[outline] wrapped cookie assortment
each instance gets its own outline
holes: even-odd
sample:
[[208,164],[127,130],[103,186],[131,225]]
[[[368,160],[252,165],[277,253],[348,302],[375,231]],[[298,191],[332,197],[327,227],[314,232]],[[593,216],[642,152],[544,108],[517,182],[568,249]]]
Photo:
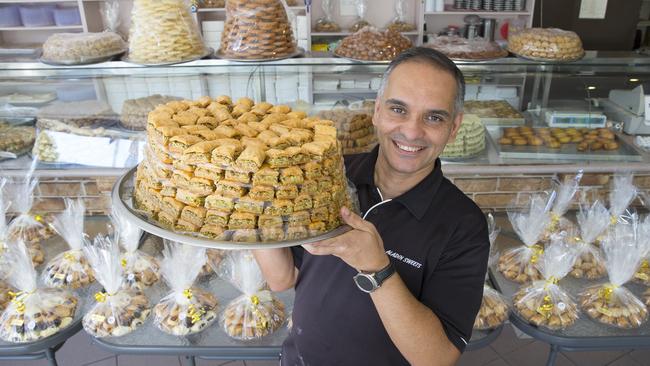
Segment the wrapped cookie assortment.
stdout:
[[318,117],[327,120],[333,121],[337,130],[337,137],[342,146],[343,155],[361,153],[369,151],[376,145],[377,140],[372,121],[372,116],[373,110],[369,107],[363,107],[359,109],[341,108],[318,112]]
[[20,240],[26,244],[34,265],[38,265],[44,263],[44,254],[40,242],[45,239],[41,234],[45,232],[43,228],[43,224],[38,220],[43,217],[29,213],[33,205],[34,195],[34,190],[38,184],[38,180],[32,177],[35,167],[36,159],[25,176],[21,179],[12,182],[13,189],[7,192],[9,198],[11,196],[11,210],[19,214],[10,223],[7,228],[7,246],[11,242],[16,242]]
[[282,326],[285,320],[285,305],[267,289],[264,278],[258,265],[252,254],[248,251],[240,251],[231,251],[220,268],[220,277],[229,280],[242,294],[227,305],[221,317],[221,322],[225,333],[236,339],[243,340],[253,340],[271,334]]
[[[507,320],[509,312],[509,306],[504,296],[485,283],[484,285],[482,302],[478,313],[474,323],[473,329],[484,330],[497,328]],[[490,252],[488,260],[488,267],[493,266],[498,258],[498,254],[496,250],[495,242],[500,230],[496,225],[492,215],[489,213],[487,219],[490,244]],[[486,281],[488,276],[486,272]]]
[[207,51],[202,39],[197,25],[190,12],[190,2],[186,0],[135,0],[132,7],[128,59],[132,62],[143,64],[158,64],[185,61],[202,57],[206,55]]
[[216,272],[218,267],[222,260],[225,254],[224,250],[214,249],[206,249],[206,260],[201,269],[201,271],[199,274],[199,278],[203,278],[211,275]]
[[226,5],[226,21],[222,35],[220,53],[223,57],[237,59],[270,59],[286,57],[296,52],[295,38],[288,17],[284,0],[227,0]]
[[554,236],[551,244],[547,246],[541,258],[536,264],[543,278],[520,289],[513,297],[513,308],[520,316],[533,325],[554,330],[568,328],[579,318],[578,306],[565,290],[557,283],[566,276],[571,269],[575,260],[575,252],[566,241],[566,235],[562,233]]
[[63,64],[81,64],[91,62],[98,62],[125,52],[127,48],[126,42],[116,33],[108,31],[93,33],[57,33],[49,36],[43,45],[43,52],[42,57],[44,61]]
[[302,112],[292,112],[288,106],[254,102],[248,98],[241,98],[234,103],[225,95],[214,100],[206,96],[198,101],[174,101],[158,107],[149,115],[148,134],[144,160],[138,167],[134,194],[135,206],[147,214],[161,226],[185,234],[238,242],[298,240],[322,234],[340,226],[339,210],[344,205],[350,206],[350,195],[345,177],[340,144],[336,141],[337,132],[332,121],[309,118]]
[[513,228],[524,245],[512,248],[504,252],[500,255],[497,267],[500,272],[508,279],[521,284],[543,279],[535,264],[540,258],[543,253],[543,247],[540,241],[544,231],[550,221],[546,200],[541,195],[536,195],[531,198],[527,212],[518,212],[512,209],[508,209],[508,217]]
[[350,32],[354,33],[368,26],[372,25],[365,19],[368,7],[367,0],[354,0],[354,4],[356,12],[356,18],[353,23],[349,30]]
[[178,336],[183,336],[199,332],[213,323],[217,318],[218,301],[214,295],[198,287],[193,285],[206,259],[205,248],[189,246],[165,240],[165,247],[163,251],[163,259],[161,263],[161,271],[164,279],[171,290],[169,294],[162,298],[154,308],[154,324],[161,330],[166,333]]
[[637,195],[637,189],[633,183],[633,176],[630,172],[625,174],[620,174],[614,175],[609,195],[609,209],[611,220],[611,224],[613,225],[621,221],[621,217],[625,212]]
[[621,328],[637,328],[646,322],[648,314],[645,304],[623,285],[631,280],[641,261],[643,248],[640,242],[638,227],[638,218],[635,214],[627,219],[627,223],[618,223],[613,226],[601,244],[604,255],[607,271],[609,278],[608,282],[588,287],[580,295],[580,305],[583,311],[596,321]]
[[0,315],[0,339],[8,342],[17,343],[33,342],[53,335],[67,327],[72,323],[78,303],[77,298],[67,290],[51,288],[38,288],[37,283],[38,276],[32,262],[30,254],[22,241],[18,238],[18,242],[9,243],[7,253],[10,262],[14,265],[8,279],[9,283],[17,291],[10,293],[11,301],[6,308]]
[[555,28],[528,28],[510,35],[508,39],[508,47],[509,51],[517,55],[534,59],[553,61],[574,61],[583,57],[584,53],[581,40],[575,32],[567,31]]
[[7,278],[11,270],[11,263],[7,259],[6,255],[7,245],[6,246],[8,233],[7,229],[6,212],[9,206],[10,202],[5,201],[4,187],[7,181],[5,177],[0,177],[0,283]]
[[147,114],[160,105],[175,100],[179,100],[179,98],[157,94],[149,96],[135,99],[129,99],[124,102],[122,107],[120,121],[122,126],[128,129],[135,130],[145,130],[147,123]]
[[123,285],[124,281],[123,269],[121,264],[119,246],[117,242],[101,235],[94,238],[92,242],[85,240],[83,248],[83,252],[93,270],[97,275],[97,280],[104,289],[94,295],[96,303],[83,317],[82,324],[85,331],[95,337],[121,336],[130,333],[143,324],[150,312],[149,301],[142,291]]
[[338,56],[357,60],[372,61],[390,61],[403,51],[413,46],[411,41],[397,32],[390,30],[380,31],[372,27],[365,27],[353,34],[344,38],[333,53]]
[[407,15],[406,15],[408,11],[407,6],[407,2],[404,0],[397,0],[395,3],[395,11],[396,15],[388,25],[386,28],[396,32],[408,32],[416,30],[415,25],[407,21]]
[[641,283],[647,286],[650,286],[650,215],[647,215],[644,219],[639,225],[639,235],[638,235],[641,247],[642,255],[642,259],[641,263],[639,267],[634,275],[635,282]]
[[124,278],[123,284],[127,287],[139,290],[143,290],[157,282],[160,277],[160,266],[157,259],[150,255],[138,249],[142,232],[135,224],[124,216],[119,214],[114,211],[111,215],[111,220],[115,228],[116,240],[124,250],[120,257],[120,261]]
[[562,231],[566,231],[575,229],[575,225],[568,219],[563,217],[570,207],[574,196],[578,189],[583,173],[580,172],[572,178],[558,184],[551,194],[553,198],[553,204],[549,214],[551,218],[549,226],[546,228],[543,239],[545,241],[550,240],[551,236]]
[[56,216],[53,225],[55,229],[66,242],[70,249],[64,252],[60,253],[49,262],[42,274],[43,281],[48,287],[61,288],[65,287],[75,289],[86,286],[95,281],[95,274],[88,262],[82,250],[83,246],[84,238],[85,205],[81,199],[74,200],[70,199],[65,199],[66,208],[62,213]]
[[610,221],[609,212],[600,201],[595,201],[591,206],[581,205],[579,211],[576,215],[579,228],[579,236],[571,231],[568,240],[573,243],[576,254],[576,261],[570,273],[572,277],[578,278],[597,279],[603,277],[606,273],[605,262],[600,250],[595,244],[600,235],[606,230]]
[[332,0],[322,0],[321,5],[324,15],[317,20],[313,31],[320,32],[339,32],[341,29],[339,25],[332,19],[334,19],[332,15],[333,13]]
[[0,280],[0,313],[4,310],[10,301],[11,297],[10,292],[15,292],[15,290],[7,283],[2,280]]

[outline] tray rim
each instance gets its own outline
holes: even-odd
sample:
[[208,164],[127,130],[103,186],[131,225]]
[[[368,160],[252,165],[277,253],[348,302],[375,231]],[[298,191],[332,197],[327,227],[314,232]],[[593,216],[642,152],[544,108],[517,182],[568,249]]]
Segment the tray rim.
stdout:
[[353,229],[347,225],[342,225],[337,228],[317,236],[299,240],[259,242],[244,242],[222,241],[201,237],[195,237],[174,232],[156,225],[144,219],[130,207],[120,193],[125,183],[134,178],[133,176],[137,169],[137,165],[119,177],[113,186],[111,193],[113,207],[117,209],[118,213],[126,216],[138,227],[147,232],[165,239],[176,241],[184,244],[204,247],[212,249],[238,250],[245,249],[271,249],[298,246],[336,237]]
[[222,54],[221,49],[214,51],[214,56],[219,59],[227,60],[231,61],[240,62],[252,63],[257,62],[268,62],[282,60],[297,57],[301,57],[305,55],[305,49],[301,47],[296,47],[295,51],[287,55],[279,57],[273,58],[251,59],[247,59],[231,58]]
[[116,51],[107,55],[94,57],[81,61],[74,61],[66,62],[49,60],[42,56],[37,59],[42,63],[53,66],[65,66],[86,65],[100,63],[108,61],[115,57],[119,56],[127,52],[129,50],[126,48],[120,51]]

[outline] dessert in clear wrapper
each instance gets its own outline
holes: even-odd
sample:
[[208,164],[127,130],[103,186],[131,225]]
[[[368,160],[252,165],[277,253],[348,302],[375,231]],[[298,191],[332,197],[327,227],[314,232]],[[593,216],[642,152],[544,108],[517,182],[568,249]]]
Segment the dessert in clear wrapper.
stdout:
[[193,284],[206,260],[205,248],[188,246],[165,240],[165,245],[161,267],[163,277],[171,290],[169,294],[160,300],[154,308],[154,324],[162,331],[173,335],[182,336],[199,332],[206,328],[217,319],[218,302],[215,296]]
[[70,199],[65,200],[66,209],[60,214],[55,217],[53,224],[54,228],[66,242],[71,250],[60,253],[49,262],[42,274],[43,281],[48,287],[61,288],[67,287],[75,289],[89,285],[95,280],[94,273],[82,251],[84,236],[85,205],[81,199],[74,200]]
[[395,9],[396,15],[386,28],[396,32],[408,32],[416,30],[416,28],[414,24],[408,22],[406,14],[408,13],[407,4],[406,0],[397,0],[395,3]]
[[11,297],[9,293],[11,292],[15,292],[15,290],[7,283],[1,280],[0,281],[0,313],[4,310],[10,301]]
[[277,330],[285,323],[285,305],[273,295],[273,293],[265,288],[266,284],[259,267],[252,254],[248,251],[240,251],[230,251],[220,269],[220,277],[228,280],[241,291],[242,295],[230,302],[226,307],[221,317],[221,323],[225,333],[236,339],[243,340],[250,340],[260,338],[270,334]]
[[540,260],[536,263],[544,279],[535,282],[520,289],[513,297],[513,307],[518,314],[533,325],[554,330],[566,328],[574,324],[579,316],[578,306],[569,295],[558,283],[563,278],[568,274],[575,260],[575,253],[566,241],[566,235],[557,235],[552,238],[552,242],[545,250]]
[[123,269],[121,263],[118,243],[101,235],[94,238],[93,242],[88,241],[84,243],[83,251],[93,269],[97,275],[98,282],[103,286],[103,290],[94,294],[95,305],[84,316],[82,322],[85,331],[95,337],[118,337],[130,333],[143,324],[150,311],[150,306],[147,297],[139,290],[123,286],[124,278]]
[[204,264],[201,269],[199,276],[200,278],[208,276],[215,272],[222,260],[224,255],[224,251],[217,249],[206,249],[206,260]]
[[107,31],[96,33],[57,33],[49,36],[43,45],[43,59],[48,62],[67,64],[76,64],[88,62],[116,55],[125,51],[127,46],[123,39],[116,33]]
[[[148,115],[148,140],[144,159],[137,170],[134,194],[135,207],[143,211],[163,227],[190,235],[197,235],[222,241],[247,242],[284,240],[309,236],[320,232],[322,222],[328,231],[340,226],[337,213],[343,205],[350,207],[351,196],[345,175],[340,143],[336,140],[337,132],[332,121],[309,118],[282,105],[274,106],[266,102],[254,103],[250,98],[241,98],[234,102],[227,96],[215,98],[204,97],[196,101],[175,101],[159,106]],[[277,219],[276,229],[259,232],[270,216]],[[201,118],[214,118],[214,127],[196,128]],[[204,273],[210,273],[207,265]],[[306,229],[311,224],[313,230]]]
[[289,56],[296,52],[296,45],[292,29],[282,0],[227,0],[226,5],[226,21],[221,41],[220,54],[225,57],[237,59],[269,59],[285,57]]
[[574,248],[577,254],[574,266],[570,273],[572,277],[578,278],[597,279],[603,277],[607,273],[603,256],[600,250],[595,244],[597,239],[607,228],[610,222],[609,212],[598,200],[590,206],[580,205],[580,209],[576,216],[581,233],[577,236],[575,231],[569,231],[569,236],[568,240],[573,243]]
[[543,240],[546,242],[550,241],[552,235],[565,231],[575,230],[575,226],[571,221],[564,217],[565,214],[570,207],[574,196],[579,187],[579,183],[583,174],[581,170],[574,178],[558,184],[551,194],[553,198],[553,205],[549,213],[551,220],[543,235]]
[[339,25],[333,20],[332,12],[333,12],[331,0],[322,0],[321,6],[324,14],[324,16],[317,19],[314,31],[319,32],[339,32],[341,29]]
[[514,230],[525,245],[509,249],[500,255],[497,268],[507,279],[520,283],[526,283],[543,279],[535,264],[540,258],[543,253],[543,247],[539,242],[545,229],[550,221],[547,208],[546,200],[539,195],[536,195],[531,198],[529,207],[526,212],[517,212],[512,209],[508,209],[508,216]]
[[12,182],[12,190],[6,190],[7,197],[11,197],[11,202],[10,207],[13,212],[20,214],[12,220],[8,225],[6,238],[8,246],[10,242],[23,241],[27,246],[28,252],[34,264],[38,265],[44,262],[44,254],[40,242],[43,238],[39,234],[43,232],[43,225],[39,219],[43,220],[41,215],[34,215],[30,213],[33,204],[34,196],[34,190],[38,184],[38,180],[32,177],[36,164],[36,160],[34,160],[27,174],[21,179]]
[[645,285],[650,287],[650,219],[650,215],[647,215],[644,219],[639,225],[639,236],[640,244],[642,248],[642,260],[634,276],[634,281]]
[[581,40],[576,33],[555,28],[528,28],[512,34],[508,36],[508,47],[509,51],[517,55],[536,59],[554,61],[574,61],[583,57],[584,53]]
[[12,153],[18,155],[29,151],[35,142],[36,134],[35,128],[31,126],[16,126],[0,121],[0,151]]
[[205,56],[207,50],[203,43],[198,27],[190,12],[190,2],[186,0],[135,0],[133,5],[129,38],[129,61],[146,64],[157,64],[184,61]]
[[8,342],[17,343],[33,342],[50,336],[57,333],[70,325],[74,317],[78,300],[68,290],[49,288],[37,288],[37,281],[38,275],[34,268],[26,247],[21,240],[9,243],[7,253],[8,259],[14,267],[8,279],[9,282],[17,291],[10,293],[11,301],[0,315],[0,339]]
[[583,311],[596,321],[620,328],[637,328],[646,322],[648,314],[645,304],[623,285],[632,278],[641,261],[643,248],[638,235],[638,218],[635,214],[626,219],[627,223],[618,223],[610,229],[608,234],[601,243],[601,249],[603,250],[609,281],[605,283],[588,287],[580,295],[580,305]]
[[120,262],[124,279],[123,284],[127,287],[133,288],[141,291],[157,282],[160,277],[160,266],[157,259],[150,255],[138,249],[142,235],[142,231],[124,216],[113,211],[111,215],[111,220],[115,226],[116,240],[120,246],[125,250],[120,256]]
[[356,18],[353,23],[349,30],[349,31],[353,33],[357,32],[363,28],[371,25],[365,18],[368,6],[367,0],[354,0],[354,4],[356,12]]
[[618,174],[614,175],[609,195],[609,211],[612,225],[625,220],[621,220],[621,217],[625,212],[639,192],[633,183],[633,176],[630,172],[625,174]]

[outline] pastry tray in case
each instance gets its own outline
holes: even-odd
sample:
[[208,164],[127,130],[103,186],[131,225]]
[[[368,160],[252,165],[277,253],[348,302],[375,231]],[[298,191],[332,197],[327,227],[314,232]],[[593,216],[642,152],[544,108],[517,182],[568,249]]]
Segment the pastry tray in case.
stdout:
[[500,158],[510,158],[540,160],[587,160],[610,161],[618,161],[641,162],[643,158],[631,145],[617,135],[616,141],[619,145],[618,149],[609,151],[603,150],[581,152],[577,150],[577,144],[563,144],[559,149],[554,149],[544,146],[526,146],[504,145],[499,144],[498,141],[502,134],[502,129],[497,127],[487,127],[488,137],[495,148]]
[[201,236],[195,236],[179,233],[160,226],[160,224],[150,218],[144,213],[134,208],[133,203],[133,197],[135,178],[137,167],[133,167],[116,181],[111,194],[113,206],[120,214],[125,216],[144,231],[166,239],[186,244],[216,249],[266,249],[298,246],[332,238],[343,234],[351,230],[350,226],[342,225],[335,229],[320,235],[299,240],[258,242],[244,242],[222,241],[216,240]]

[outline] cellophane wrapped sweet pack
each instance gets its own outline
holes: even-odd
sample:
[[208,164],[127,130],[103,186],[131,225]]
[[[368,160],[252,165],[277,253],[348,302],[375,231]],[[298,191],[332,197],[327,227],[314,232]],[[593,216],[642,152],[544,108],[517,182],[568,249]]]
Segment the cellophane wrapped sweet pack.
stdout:
[[[485,283],[484,285],[482,302],[478,313],[474,323],[474,329],[484,330],[487,329],[493,329],[503,324],[508,317],[509,310],[509,306],[504,296]],[[498,258],[498,254],[495,248],[495,242],[500,230],[495,223],[494,217],[489,213],[487,218],[490,244],[490,253],[488,261],[488,267],[492,266]],[[487,280],[487,272],[486,277]]]
[[229,280],[243,294],[231,301],[223,312],[221,321],[224,331],[233,338],[241,340],[250,340],[269,335],[281,327],[285,320],[285,305],[267,289],[265,281],[260,269],[252,254],[248,251],[231,251],[220,268],[220,277]]
[[124,216],[114,211],[111,216],[112,221],[116,229],[116,239],[124,250],[120,257],[120,262],[123,269],[124,281],[124,285],[134,289],[143,290],[157,282],[160,277],[160,265],[156,258],[138,249],[142,232],[142,230]]
[[17,343],[33,342],[53,335],[67,327],[73,322],[78,301],[72,293],[64,289],[38,287],[38,277],[27,248],[19,238],[17,242],[9,243],[7,251],[8,260],[14,265],[8,279],[10,285],[15,288],[15,292],[10,293],[11,300],[0,316],[0,339],[8,342]]
[[32,208],[34,197],[34,190],[38,185],[38,180],[32,177],[35,166],[34,163],[24,178],[11,183],[13,188],[9,193],[11,199],[11,211],[19,214],[10,223],[7,229],[8,233],[7,238],[8,242],[14,242],[21,241],[26,244],[33,262],[36,265],[43,263],[44,259],[44,254],[40,242],[44,238],[41,234],[45,229],[42,223],[34,215],[30,214]]
[[119,246],[114,240],[104,236],[96,236],[91,244],[90,240],[84,242],[83,250],[84,254],[97,276],[98,282],[103,286],[103,290],[94,295],[95,304],[89,312],[83,318],[82,323],[85,331],[95,337],[121,336],[130,333],[143,324],[150,312],[149,302],[144,293],[137,289],[123,286],[124,278],[120,257]]
[[539,259],[543,253],[543,247],[540,241],[544,231],[550,221],[546,200],[541,195],[536,195],[531,198],[530,205],[525,211],[517,211],[513,209],[509,209],[507,213],[512,226],[524,245],[512,248],[502,253],[499,258],[498,269],[507,279],[520,283],[524,283],[543,279],[535,264]]
[[639,226],[639,236],[640,244],[642,248],[643,257],[640,265],[634,276],[634,280],[647,286],[650,286],[650,215],[647,215],[644,219]]
[[645,304],[623,285],[631,280],[642,259],[643,249],[639,239],[638,224],[638,219],[636,215],[632,215],[626,223],[620,222],[613,226],[601,245],[609,278],[608,282],[590,286],[580,295],[580,303],[582,310],[595,320],[599,322],[621,328],[638,328],[647,320],[648,312]]
[[322,0],[321,5],[324,15],[317,20],[314,29],[317,32],[339,32],[341,29],[339,25],[334,21],[332,4],[334,3],[330,0]]
[[356,32],[367,26],[371,25],[366,19],[366,15],[368,7],[368,0],[354,0],[355,3],[356,17],[353,24],[350,29],[352,33]]
[[606,274],[606,270],[603,257],[601,251],[595,244],[597,240],[607,228],[610,222],[610,217],[609,212],[601,202],[595,201],[591,206],[581,205],[579,211],[576,216],[579,228],[579,236],[574,234],[568,239],[574,243],[575,250],[577,251],[576,262],[570,274],[576,278],[598,279],[602,277]]
[[559,285],[559,281],[566,276],[571,269],[575,259],[575,252],[571,246],[566,240],[566,235],[557,235],[552,238],[552,243],[546,248],[541,258],[536,264],[543,278],[520,289],[513,297],[514,310],[522,317],[535,326],[548,328],[554,330],[563,329],[572,325],[579,317],[578,306],[565,290]]
[[616,223],[624,213],[637,194],[637,189],[633,183],[633,174],[614,175],[611,189],[609,195],[611,220],[612,224]]
[[218,301],[213,294],[193,284],[206,260],[205,248],[189,246],[166,240],[161,267],[163,277],[172,292],[162,298],[154,308],[154,324],[163,332],[179,336],[184,336],[202,331],[217,319]]
[[70,249],[59,254],[48,263],[42,274],[44,283],[49,287],[57,287],[55,288],[68,287],[74,289],[80,288],[88,285],[95,281],[95,274],[86,259],[82,250],[84,238],[85,205],[81,199],[74,200],[66,198],[65,203],[66,207],[64,211],[55,217],[53,224],[55,229],[68,245]]
[[414,24],[408,22],[407,19],[408,8],[406,0],[397,0],[395,3],[395,16],[387,27],[389,29],[399,32],[408,32],[416,30],[416,28]]
[[552,235],[564,231],[575,229],[575,224],[565,217],[564,216],[568,210],[579,187],[579,184],[583,174],[581,172],[574,177],[574,178],[561,183],[557,187],[554,191],[554,198],[553,205],[549,213],[551,217],[551,221],[544,234],[544,240],[549,241]]

